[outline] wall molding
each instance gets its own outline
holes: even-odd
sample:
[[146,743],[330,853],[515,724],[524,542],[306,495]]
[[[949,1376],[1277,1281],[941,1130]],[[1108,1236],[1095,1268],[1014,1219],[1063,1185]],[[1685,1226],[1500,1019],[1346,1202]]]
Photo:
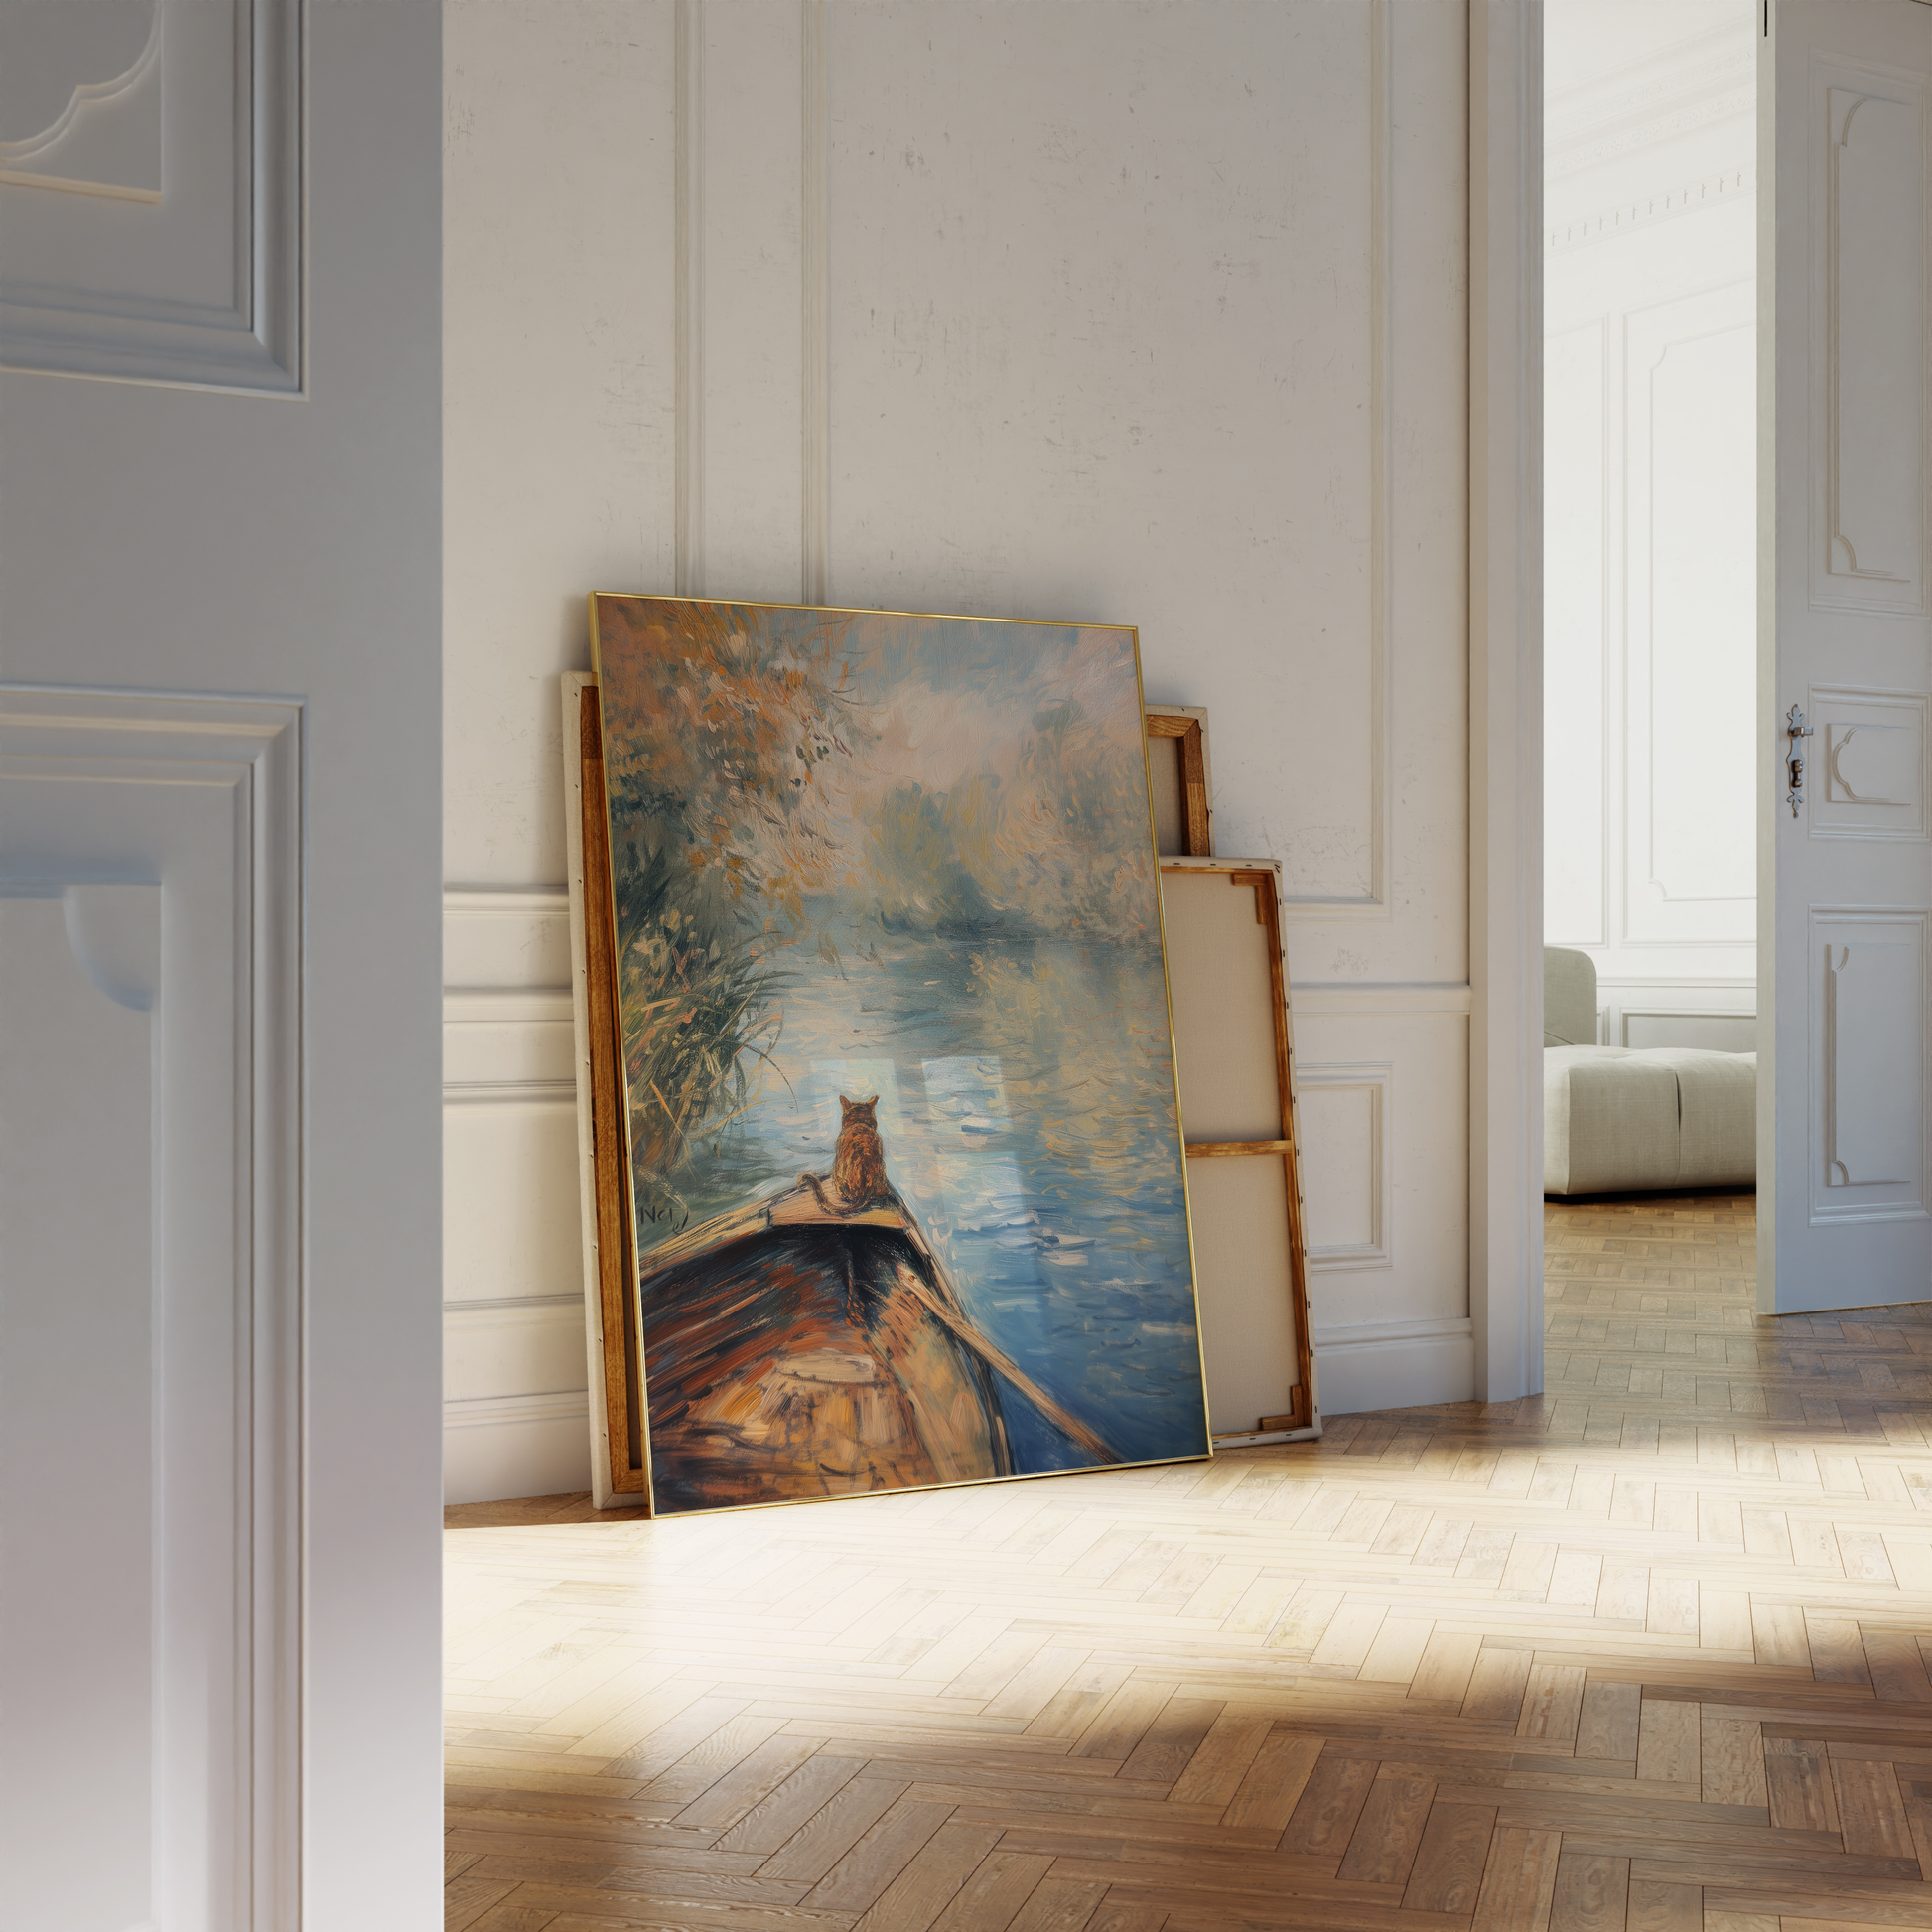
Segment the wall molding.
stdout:
[[1486,1401],[1509,1400],[1542,1388],[1543,1375],[1542,1052],[1542,9],[1536,0],[1473,0],[1469,10],[1469,928],[1471,964],[1469,1304],[1473,1324],[1474,1394]]
[[[445,1020],[498,1020],[568,1018],[570,970],[569,897],[564,886],[524,888],[446,887],[443,899]],[[516,1012],[502,1005],[503,1001],[563,1002],[562,1014],[540,1011]]]
[[1301,1062],[1297,1068],[1298,1090],[1303,1095],[1317,1091],[1365,1091],[1369,1096],[1369,1168],[1370,1233],[1365,1243],[1310,1245],[1308,1256],[1310,1271],[1326,1273],[1393,1268],[1394,1195],[1391,1148],[1394,1072],[1393,1062]]
[[1557,253],[1625,237],[1640,229],[1711,209],[1717,206],[1746,201],[1755,195],[1757,186],[1754,168],[1725,170],[1694,182],[1616,204],[1580,216],[1566,216],[1545,227],[1545,252]]
[[1396,122],[1392,0],[1372,0],[1370,76],[1371,150],[1370,274],[1371,610],[1370,771],[1371,803],[1369,898],[1382,918],[1393,919],[1390,872],[1395,810],[1394,689],[1395,532],[1395,367],[1393,349],[1395,285],[1394,132]]
[[[226,0],[233,27],[224,29],[215,10],[166,7],[169,23],[159,36],[163,112],[193,122],[184,94],[197,68],[199,32],[232,32],[237,72],[223,190],[231,190],[236,212],[184,200],[137,203],[144,224],[218,219],[232,233],[233,285],[220,303],[191,302],[97,282],[122,272],[119,252],[107,238],[75,244],[93,265],[66,282],[59,267],[0,277],[0,367],[16,370],[288,397],[304,390],[304,54],[301,0]],[[95,197],[74,195],[69,233]],[[14,184],[0,194],[38,193]]]
[[1354,1324],[1317,1325],[1313,1331],[1321,1411],[1326,1415],[1460,1402],[1476,1397],[1476,1326],[1469,1316],[1413,1318]]
[[1369,765],[1368,886],[1362,894],[1283,894],[1281,908],[1284,919],[1297,924],[1394,920],[1389,869],[1395,818],[1395,474],[1394,242],[1395,115],[1394,0],[1369,0]]
[[801,603],[820,606],[829,602],[830,400],[829,395],[829,145],[826,0],[801,0]]
[[568,887],[561,884],[530,887],[445,886],[443,896],[445,914],[498,916],[507,913],[567,916],[570,904]]
[[1295,981],[1290,986],[1290,1007],[1294,1018],[1386,1016],[1436,1014],[1468,1016],[1472,1009],[1472,989],[1467,984],[1306,982]]
[[[470,884],[445,889],[444,1112],[449,1169],[443,1317],[446,1387],[444,1410],[446,1499],[452,1503],[591,1487],[589,1398],[585,1389],[587,1341],[578,1246],[582,1217],[570,894],[563,884],[504,887]],[[474,1296],[472,1289],[549,1289],[557,1292]],[[574,702],[576,673],[563,684]]]
[[478,1325],[499,1322],[515,1324],[580,1317],[585,1307],[582,1293],[566,1292],[546,1295],[459,1300],[446,1300],[443,1305],[446,1320]]
[[1642,1005],[1622,1005],[1617,1008],[1616,1029],[1623,1037],[1608,1043],[1630,1047],[1630,1023],[1631,1019],[1676,1019],[1698,1021],[1756,1021],[1755,1009],[1699,1007],[1653,1002]]
[[558,1393],[446,1400],[444,1407],[444,1429],[496,1428],[569,1422],[581,1427],[588,1425],[589,1389]]
[[1678,989],[1695,988],[1755,990],[1758,982],[1754,975],[1715,976],[1674,976],[1666,982],[1649,977],[1608,975],[1599,974],[1597,981],[1599,991],[1611,988],[1629,988],[1655,992],[1660,988]]
[[444,1025],[511,1025],[529,1023],[569,1023],[573,1019],[570,988],[522,987],[492,988],[462,987],[446,989],[443,1000]]
[[444,1105],[449,1106],[542,1106],[575,1107],[577,1088],[574,1079],[529,1078],[501,1080],[445,1080],[443,1087]]
[[673,272],[674,330],[674,592],[681,596],[703,596],[705,584],[705,190],[704,0],[674,0],[674,154],[675,253]]
[[1471,1317],[1463,1316],[1402,1318],[1383,1321],[1315,1326],[1311,1333],[1318,1350],[1359,1350],[1421,1340],[1428,1341],[1468,1337],[1473,1333]]
[[[1660,585],[1669,553],[1659,534],[1672,527],[1672,499],[1663,481],[1681,469],[1681,448],[1670,439],[1683,411],[1664,372],[1677,354],[1676,395],[1681,399],[1686,354],[1731,337],[1754,340],[1756,295],[1751,281],[1728,279],[1627,309],[1623,316],[1622,423],[1613,458],[1624,514],[1620,556],[1606,529],[1606,557],[1621,579],[1622,625],[1605,629],[1605,672],[1619,676],[1624,696],[1611,736],[1613,768],[1623,776],[1623,847],[1611,906],[1617,946],[1677,949],[1749,944],[1755,921],[1742,909],[1728,915],[1743,928],[1725,933],[1724,908],[1750,908],[1758,882],[1747,850],[1729,880],[1684,879],[1684,847],[1668,858],[1659,839],[1685,815],[1670,802],[1678,764],[1661,748],[1661,719],[1676,712],[1682,690],[1669,682],[1675,654],[1660,641],[1664,611],[1676,608]],[[1749,773],[1732,770],[1732,781],[1755,782]]]

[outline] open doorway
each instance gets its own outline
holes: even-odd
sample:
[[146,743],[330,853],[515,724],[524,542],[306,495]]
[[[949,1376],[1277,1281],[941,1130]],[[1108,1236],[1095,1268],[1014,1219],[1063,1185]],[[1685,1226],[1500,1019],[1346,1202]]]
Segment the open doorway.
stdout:
[[1756,858],[1753,769],[1756,531],[1756,11],[1750,0],[1548,0],[1545,55],[1545,690],[1546,1190],[1568,1196],[1752,1185],[1755,1172]]

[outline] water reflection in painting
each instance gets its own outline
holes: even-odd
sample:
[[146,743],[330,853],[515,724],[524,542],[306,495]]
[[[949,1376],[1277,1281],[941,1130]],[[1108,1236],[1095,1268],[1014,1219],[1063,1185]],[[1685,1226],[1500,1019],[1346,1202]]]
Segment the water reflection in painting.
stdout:
[[1207,1449],[1132,630],[649,598],[595,598],[654,1502],[667,1512],[1201,1455]]

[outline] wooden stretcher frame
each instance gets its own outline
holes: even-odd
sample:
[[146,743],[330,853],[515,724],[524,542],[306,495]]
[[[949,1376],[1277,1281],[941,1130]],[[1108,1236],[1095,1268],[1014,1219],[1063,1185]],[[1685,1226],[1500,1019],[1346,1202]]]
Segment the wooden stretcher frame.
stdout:
[[[561,678],[565,811],[570,884],[579,1162],[594,1508],[650,1509],[649,1434],[639,1370],[638,1270],[620,1060],[621,1042],[598,684],[592,673],[570,672]],[[1144,714],[1149,743],[1171,742],[1178,759],[1185,851],[1202,859],[1212,848],[1204,710],[1151,705]],[[1289,1161],[1296,1215],[1294,1253],[1301,1262],[1299,1166],[1291,1150]],[[1300,1384],[1306,1409],[1312,1403],[1311,1371],[1304,1362]],[[1306,1283],[1297,1332],[1307,1346]],[[1308,1425],[1270,1417],[1269,1423],[1305,1431]],[[1284,985],[1276,958],[1277,995]]]
[[[1162,875],[1220,873],[1233,889],[1253,892],[1256,922],[1268,930],[1267,958],[1271,992],[1279,1134],[1271,1138],[1237,1141],[1186,1141],[1188,1161],[1245,1158],[1280,1160],[1283,1164],[1288,1214],[1289,1292],[1294,1322],[1297,1376],[1293,1403],[1287,1413],[1260,1417],[1255,1431],[1215,1431],[1213,1439],[1219,1449],[1320,1433],[1308,1281],[1307,1215],[1302,1182],[1292,1022],[1285,958],[1279,861],[1184,856],[1161,861]],[[1172,932],[1174,917],[1171,908],[1166,915]]]
[[571,913],[581,1225],[583,1229],[593,1504],[598,1508],[650,1507],[649,1439],[641,1396],[636,1251],[620,1060],[615,936],[597,679],[589,673],[566,673],[562,680],[563,759]]
[[1203,708],[1149,704],[1143,709],[1151,770],[1158,744],[1172,744],[1176,760],[1180,806],[1181,854],[1204,858],[1212,854],[1211,780],[1207,750],[1207,713]]

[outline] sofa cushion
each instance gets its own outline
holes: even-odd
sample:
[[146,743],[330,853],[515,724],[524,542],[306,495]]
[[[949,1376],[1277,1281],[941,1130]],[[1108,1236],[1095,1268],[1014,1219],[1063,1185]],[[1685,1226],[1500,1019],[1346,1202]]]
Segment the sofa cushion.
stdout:
[[1694,1049],[1654,1049],[1645,1057],[1673,1066],[1678,1078],[1680,1130],[1678,1187],[1753,1185],[1756,1168],[1756,1055]]
[[1676,1187],[1679,1169],[1679,1094],[1676,1068],[1656,1063],[1652,1054],[1630,1049],[1584,1046],[1547,1047],[1545,1054],[1545,1192],[1559,1194],[1582,1194]]
[[1545,1052],[1545,1192],[1560,1195],[1644,1191],[1662,1188],[1752,1185],[1755,1179],[1756,1056],[1687,1048],[1633,1049],[1569,1045]]

